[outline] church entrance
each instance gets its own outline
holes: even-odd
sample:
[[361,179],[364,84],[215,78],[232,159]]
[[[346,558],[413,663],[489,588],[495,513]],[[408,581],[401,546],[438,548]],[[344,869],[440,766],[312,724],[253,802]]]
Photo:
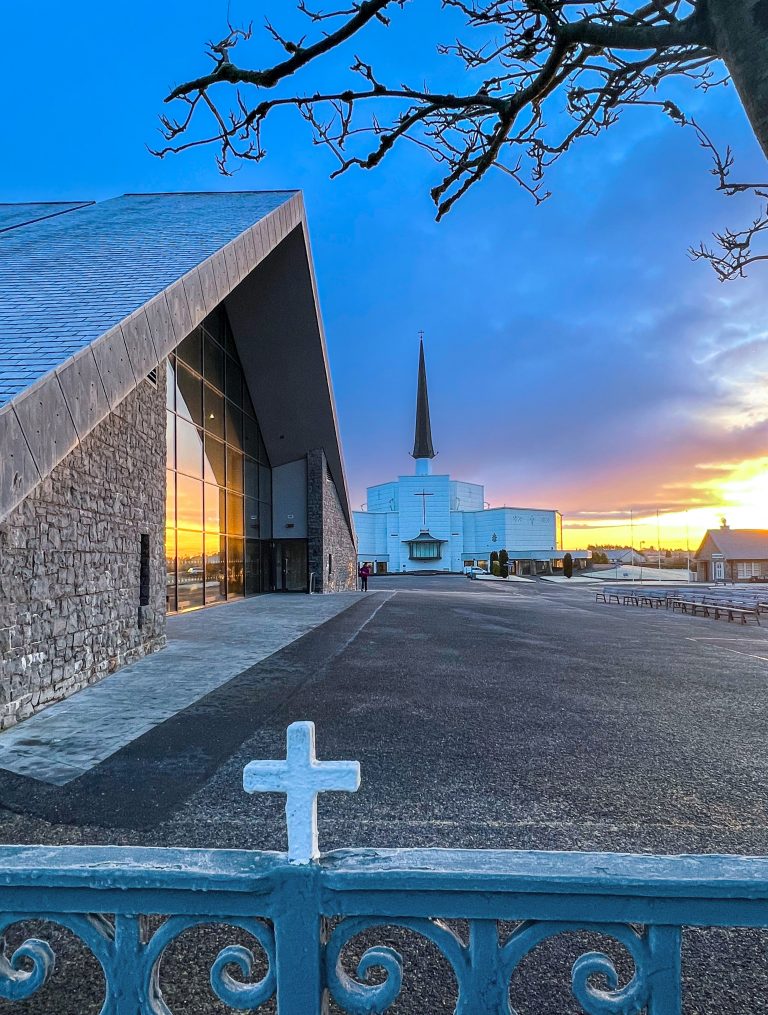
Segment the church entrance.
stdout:
[[307,544],[306,540],[295,540],[276,540],[273,544],[273,560],[274,592],[307,592],[308,576]]

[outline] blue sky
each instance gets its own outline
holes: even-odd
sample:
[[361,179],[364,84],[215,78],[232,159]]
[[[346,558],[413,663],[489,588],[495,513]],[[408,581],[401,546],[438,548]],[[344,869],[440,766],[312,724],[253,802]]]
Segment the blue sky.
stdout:
[[[485,484],[490,502],[560,508],[575,545],[606,536],[632,506],[640,517],[664,511],[670,540],[680,533],[685,508],[696,534],[726,511],[734,524],[768,525],[763,514],[768,418],[764,393],[768,376],[768,285],[759,268],[748,281],[722,286],[706,266],[690,262],[686,248],[726,224],[742,224],[753,208],[715,195],[706,154],[661,115],[637,112],[600,139],[586,141],[550,172],[551,199],[538,209],[509,178],[494,172],[437,225],[428,190],[439,178],[436,166],[414,147],[402,146],[374,173],[355,171],[330,182],[331,155],[312,146],[307,126],[291,112],[273,120],[266,133],[267,160],[226,179],[218,174],[211,150],[156,160],[144,145],[158,143],[157,116],[169,86],[205,70],[204,43],[226,31],[227,4],[200,0],[62,5],[42,0],[33,11],[3,4],[0,19],[6,50],[2,116],[5,142],[0,174],[2,200],[104,198],[127,191],[301,188],[305,193],[353,504],[360,505],[366,485],[409,471],[419,331],[425,329],[437,468]],[[440,21],[438,0],[413,0],[388,32],[378,27],[322,66],[325,81],[348,64],[354,51],[381,61],[393,75],[412,65],[431,82],[450,81],[453,65],[434,52]],[[698,109],[715,138],[733,143],[745,176],[762,174],[765,165],[732,89],[683,97],[686,109]],[[233,20],[291,19],[289,2],[231,2]],[[249,50],[256,65],[277,53],[261,35]]]

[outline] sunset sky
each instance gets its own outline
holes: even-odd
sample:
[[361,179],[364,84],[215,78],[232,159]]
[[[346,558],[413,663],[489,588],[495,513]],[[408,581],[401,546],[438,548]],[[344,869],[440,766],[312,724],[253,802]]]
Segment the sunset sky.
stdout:
[[[224,35],[228,4],[198,0],[137,0],[131,6],[40,2],[32,31],[22,5],[3,5],[0,20],[7,47],[3,101],[4,155],[0,168],[2,201],[101,199],[129,191],[301,188],[305,193],[353,506],[363,502],[366,486],[410,471],[419,329],[425,334],[437,471],[484,484],[490,503],[558,508],[564,514],[567,545],[629,541],[629,510],[634,510],[636,545],[656,543],[656,510],[660,510],[663,545],[692,545],[725,514],[731,526],[768,527],[768,268],[756,267],[748,280],[721,285],[708,267],[690,261],[686,249],[726,225],[743,226],[754,212],[752,201],[716,195],[705,152],[667,119],[652,112],[636,112],[600,139],[583,142],[549,176],[552,198],[539,208],[502,173],[492,174],[437,225],[428,190],[439,178],[435,165],[416,147],[401,147],[375,173],[354,172],[331,182],[332,158],[312,145],[306,124],[292,114],[274,120],[265,138],[270,157],[226,180],[217,173],[211,150],[158,161],[144,147],[157,142],[156,119],[169,86],[205,70],[204,42]],[[439,0],[413,0],[388,32],[379,27],[324,64],[329,78],[356,53],[396,64],[385,45],[396,45],[400,63],[420,67],[420,76],[445,76],[450,65],[434,51]],[[698,115],[718,141],[734,145],[741,178],[764,178],[768,172],[732,89],[677,95],[685,109]],[[232,19],[286,16],[288,0],[231,0]],[[262,36],[251,47],[254,65],[276,59],[276,51]]]

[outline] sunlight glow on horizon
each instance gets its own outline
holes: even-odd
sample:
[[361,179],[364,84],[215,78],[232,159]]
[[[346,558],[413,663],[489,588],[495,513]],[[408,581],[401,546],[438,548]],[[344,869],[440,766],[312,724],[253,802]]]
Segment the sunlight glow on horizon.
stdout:
[[689,510],[667,510],[659,503],[659,516],[646,510],[639,512],[630,519],[630,508],[602,514],[588,512],[564,513],[563,524],[564,548],[569,549],[585,548],[589,544],[617,544],[655,546],[695,550],[700,543],[707,529],[719,527],[723,516],[731,528],[749,528],[768,529],[768,456],[721,466],[701,466],[711,472],[721,468],[726,474],[721,478],[705,480],[688,486],[691,503]]

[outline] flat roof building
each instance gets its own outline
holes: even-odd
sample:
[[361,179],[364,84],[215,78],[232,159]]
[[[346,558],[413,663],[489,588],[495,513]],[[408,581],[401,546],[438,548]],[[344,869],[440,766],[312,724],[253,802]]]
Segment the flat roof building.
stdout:
[[164,644],[166,614],[274,591],[334,591],[355,587],[356,555],[344,469],[302,197],[297,191],[125,195],[109,201],[0,205],[0,725],[4,727]]

